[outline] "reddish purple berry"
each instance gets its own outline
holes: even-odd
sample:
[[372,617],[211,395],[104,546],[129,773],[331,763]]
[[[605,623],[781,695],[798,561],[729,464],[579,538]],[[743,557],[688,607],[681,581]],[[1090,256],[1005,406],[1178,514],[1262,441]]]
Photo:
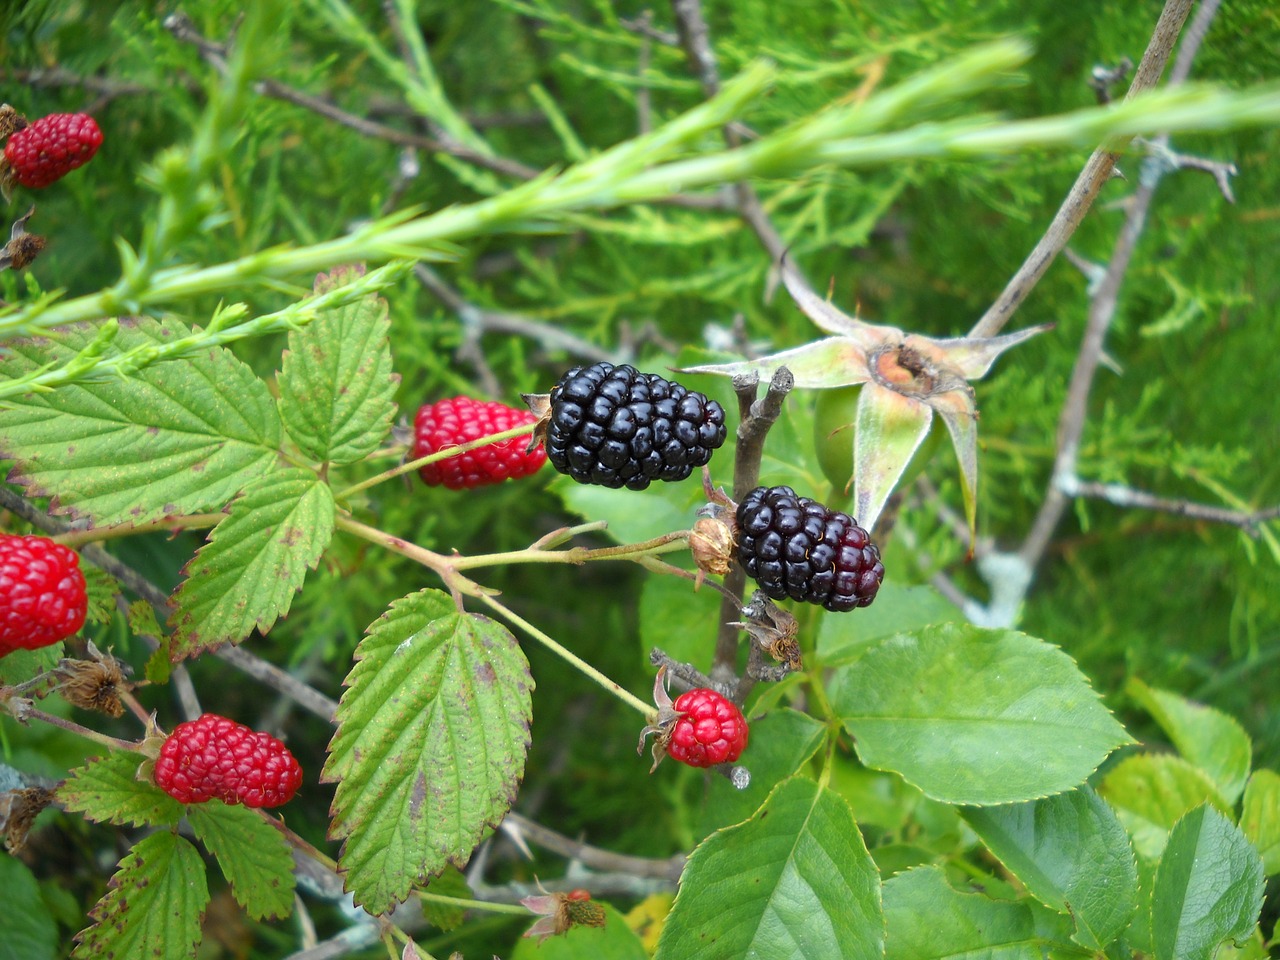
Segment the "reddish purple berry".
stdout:
[[50,645],[75,634],[83,625],[87,610],[86,583],[79,566],[79,556],[75,551],[41,536],[20,536],[0,534],[0,657],[17,649],[36,649]]
[[708,767],[737,760],[747,745],[749,732],[747,722],[736,705],[714,690],[703,688],[688,690],[675,700],[673,707],[678,716],[669,732],[665,749],[672,758],[694,767]]
[[32,189],[46,187],[90,160],[103,142],[103,135],[93,118],[85,114],[52,114],[39,119],[11,135],[5,145],[4,154],[16,183]]
[[154,768],[154,781],[166,793],[185,804],[205,802],[215,798],[229,804],[242,804],[249,807],[273,807],[289,802],[302,782],[302,771],[297,761],[281,741],[265,733],[258,732],[221,716],[206,713],[198,719],[179,724],[164,742]]
[[[536,418],[526,410],[518,410],[496,402],[486,402],[460,396],[422,406],[416,416],[413,458],[417,459],[466,442],[534,423]],[[426,465],[419,470],[422,481],[431,486],[443,485],[450,489],[468,489],[531,475],[541,468],[547,457],[542,445],[528,451],[529,438],[522,436],[485,446]]]

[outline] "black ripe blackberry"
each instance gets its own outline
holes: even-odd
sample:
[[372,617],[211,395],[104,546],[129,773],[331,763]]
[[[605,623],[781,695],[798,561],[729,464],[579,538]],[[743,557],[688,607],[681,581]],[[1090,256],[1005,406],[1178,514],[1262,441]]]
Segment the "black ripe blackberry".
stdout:
[[547,456],[555,469],[582,483],[644,490],[652,480],[677,481],[689,477],[693,470],[708,463],[714,450],[723,444],[726,434],[724,410],[719,403],[655,374],[645,374],[630,366],[601,362],[567,371],[550,393],[550,413],[545,442]]
[[833,611],[845,611],[871,604],[885,575],[879,552],[866,533],[850,515],[831,509],[784,486],[760,487],[747,494],[738,506],[736,517],[739,537],[738,560],[770,598],[813,602]]

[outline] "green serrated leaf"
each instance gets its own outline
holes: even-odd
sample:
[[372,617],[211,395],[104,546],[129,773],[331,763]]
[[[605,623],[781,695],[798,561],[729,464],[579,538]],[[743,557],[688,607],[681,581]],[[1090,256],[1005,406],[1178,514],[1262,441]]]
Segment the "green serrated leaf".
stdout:
[[78,812],[95,821],[136,827],[146,825],[159,826],[176,824],[184,813],[184,806],[152,784],[139,781],[136,776],[139,767],[145,758],[136,753],[122,751],[110,753],[105,757],[92,759],[83,767],[74,770],[57,791],[58,798],[68,812]]
[[193,845],[170,831],[160,831],[140,840],[120,863],[107,892],[90,913],[94,925],[76,935],[77,945],[72,954],[73,960],[100,960],[149,957],[168,958],[193,957],[201,938],[201,923],[209,898],[204,864]]
[[145,665],[144,674],[147,681],[154,684],[163,684],[168,682],[173,669],[173,663],[170,658],[169,638],[165,636],[158,647],[152,653]]
[[31,872],[23,863],[4,853],[0,853],[0,890],[3,890],[4,906],[0,911],[0,960],[54,960],[58,952],[58,930],[42,897],[39,885]]
[[[385,299],[371,296],[336,309],[322,310],[307,326],[290,332],[279,379],[280,412],[290,436],[305,454],[318,462],[352,463],[374,451],[390,430],[396,407],[392,399],[399,377],[393,373],[389,339],[390,321]],[[340,267],[317,278],[314,292],[320,293],[346,282],[350,271],[364,268]]]
[[150,636],[159,640],[165,636],[156,618],[154,609],[150,603],[144,600],[136,600],[128,604],[126,618],[130,632],[139,636]]
[[1136,678],[1130,680],[1126,689],[1158,723],[1185,759],[1206,772],[1218,787],[1223,798],[1233,805],[1241,796],[1251,768],[1252,746],[1249,736],[1234,718],[1211,707],[1195,703],[1173,693],[1149,687]]
[[217,861],[230,886],[235,899],[253,919],[281,918],[289,915],[293,909],[295,881],[292,856],[281,834],[255,811],[241,806],[214,801],[188,807],[187,816],[196,836]]
[[831,689],[831,703],[854,738],[860,759],[869,767],[897,771],[933,798],[947,802],[980,805],[1025,801],[1061,792],[1081,784],[1113,749],[1131,739],[1100,701],[1074,663],[1064,652],[1041,640],[1016,632],[945,623],[889,638],[865,653],[857,662],[836,672]]
[[171,655],[180,659],[225,642],[239,643],[255,629],[266,634],[278,617],[286,615],[308,569],[314,569],[334,530],[335,506],[330,488],[307,469],[278,469],[250,483],[184,571],[188,577],[173,596]]
[[699,828],[699,835],[706,835],[718,828],[746,820],[757,810],[777,784],[797,773],[821,745],[826,727],[810,715],[783,706],[751,718],[749,747],[742,760],[751,770],[751,783],[746,789],[737,790],[724,778],[715,778],[707,786],[708,794]]
[[1280,873],[1280,775],[1270,769],[1261,769],[1254,772],[1245,788],[1240,826],[1262,857],[1266,874],[1270,876]]
[[1226,813],[1230,808],[1206,773],[1179,757],[1168,755],[1140,754],[1126,758],[1109,771],[1098,787],[1098,791],[1116,811],[1119,818],[1128,831],[1138,855],[1151,859],[1158,858],[1164,848],[1170,830],[1179,818],[1202,803],[1210,802]]
[[80,566],[86,582],[86,595],[87,599],[86,624],[106,625],[112,622],[117,609],[115,599],[116,594],[122,591],[114,577],[94,565],[82,562]]
[[1019,804],[964,809],[961,814],[990,850],[1039,902],[1073,918],[1076,928],[1074,939],[1090,950],[1101,950],[1125,930],[1137,905],[1137,868],[1126,832],[1111,808],[1087,785],[1065,794]]
[[[173,514],[220,509],[246,485],[274,465],[282,438],[279,419],[266,385],[227,350],[214,347],[195,359],[155,363],[123,382],[77,384],[9,400],[0,425],[0,456],[19,461],[8,479],[26,485],[29,494],[55,496],[55,512],[89,516],[96,525],[127,521],[142,522]],[[17,378],[48,362],[65,362],[93,339],[94,327],[82,324],[59,332],[56,340],[43,338],[9,342],[0,363],[0,375]],[[173,319],[122,318],[116,345],[122,350],[159,344],[190,331]]]
[[0,658],[0,685],[14,685],[25,682],[53,668],[63,656],[65,648],[63,641],[35,650],[16,649]]
[[879,960],[884,948],[884,921],[881,909],[879,875],[863,843],[848,805],[837,795],[802,777],[782,782],[751,820],[710,835],[692,854],[682,877],[680,889],[659,941],[654,960],[711,960],[757,956],[778,960],[841,957],[847,960]]
[[856,616],[824,615],[821,619],[817,635],[817,650],[825,664],[839,657],[848,657],[893,634],[915,630],[938,623],[963,620],[963,614],[932,587],[925,585],[906,585],[890,581],[883,584],[878,591],[875,604],[858,612]]
[[523,651],[508,630],[486,617],[458,612],[449,595],[428,589],[396,601],[360,644],[337,715],[338,726],[321,779],[338,782],[329,837],[344,840],[340,864],[357,903],[373,913],[384,913],[408,895],[412,883],[440,873],[447,864],[463,865],[487,828],[499,822],[508,810],[521,780],[529,739],[532,681]]
[[1261,859],[1244,834],[1221,813],[1205,804],[1183,816],[1173,827],[1156,876],[1152,904],[1152,930],[1156,960],[1211,960],[1218,947],[1226,940],[1243,941],[1255,929],[1260,911],[1265,880]]
[[1027,904],[992,900],[979,894],[964,894],[952,889],[940,868],[924,865],[886,880],[883,890],[886,923],[885,960],[943,960],[960,957],[980,957],[984,960],[1041,960],[1042,954],[1034,917]]
[[[650,670],[649,651],[658,646],[674,659],[694,663],[706,662],[713,650],[719,621],[720,595],[712,587],[706,586],[695,592],[692,582],[673,576],[649,576],[643,581],[638,609],[640,642],[637,649],[643,669]],[[672,624],[679,624],[679,630],[672,630]]]

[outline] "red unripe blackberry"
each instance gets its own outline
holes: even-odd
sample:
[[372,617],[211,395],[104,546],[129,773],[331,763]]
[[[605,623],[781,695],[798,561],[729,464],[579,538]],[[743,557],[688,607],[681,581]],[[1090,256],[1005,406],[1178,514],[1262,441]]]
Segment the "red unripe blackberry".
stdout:
[[694,470],[706,464],[726,438],[725,412],[719,403],[655,374],[645,374],[630,366],[602,362],[569,370],[551,391],[545,446],[553,468],[579,482],[615,488],[645,489],[653,480],[676,481],[687,479]]
[[289,802],[302,782],[302,772],[299,764],[282,742],[266,733],[258,732],[221,716],[206,713],[198,719],[179,724],[164,742],[154,768],[154,781],[166,793],[185,804],[205,802],[215,798],[229,804],[242,804],[249,807],[273,807]]
[[[526,410],[518,410],[496,402],[486,402],[461,396],[422,406],[415,417],[414,460],[456,445],[536,422],[535,417]],[[434,486],[443,485],[450,489],[468,489],[534,474],[546,462],[546,454],[541,445],[528,452],[528,437],[518,437],[485,446],[423,466],[418,472],[425,483]]]
[[103,140],[101,131],[91,116],[78,113],[48,115],[13,133],[5,144],[4,154],[16,183],[29,188],[36,189],[45,187],[86,163],[95,155]]
[[764,593],[774,599],[786,598],[820,604],[831,611],[845,611],[871,604],[885,575],[878,550],[867,534],[850,515],[831,509],[784,486],[758,487],[751,491],[739,504],[736,516],[739,536],[738,559],[748,574],[755,579]]
[[75,634],[83,625],[87,610],[86,583],[79,566],[79,556],[71,549],[40,536],[20,536],[0,534],[0,657],[17,649],[36,649],[50,645]]
[[703,688],[688,690],[675,700],[673,707],[678,716],[667,735],[665,746],[667,754],[676,760],[694,767],[708,767],[737,760],[747,745],[749,732],[747,722],[736,705],[714,690]]

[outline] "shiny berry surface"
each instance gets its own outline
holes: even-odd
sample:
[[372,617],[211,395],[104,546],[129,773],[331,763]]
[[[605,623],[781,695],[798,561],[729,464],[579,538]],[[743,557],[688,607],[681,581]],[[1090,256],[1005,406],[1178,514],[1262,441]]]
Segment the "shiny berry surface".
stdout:
[[[466,442],[534,423],[536,418],[526,410],[519,410],[496,402],[478,401],[463,395],[422,406],[416,415],[414,429],[415,441],[413,457],[417,459]],[[428,485],[458,490],[494,484],[531,475],[541,468],[546,460],[545,450],[539,446],[527,452],[530,437],[522,436],[485,446],[426,465],[418,471],[422,479]]]
[[85,114],[53,114],[41,118],[11,135],[5,144],[4,153],[16,181],[24,187],[36,189],[45,187],[86,163],[95,155],[103,140],[103,135],[93,118]]
[[199,803],[217,799],[229,804],[242,804],[249,807],[273,807],[289,802],[302,782],[302,771],[297,761],[282,742],[268,734],[259,732],[218,715],[205,714],[198,719],[179,724],[164,742],[154,768],[154,781],[166,793],[183,803]]
[[614,488],[645,489],[653,480],[676,481],[688,478],[694,470],[706,464],[726,439],[725,412],[718,402],[658,375],[642,373],[631,366],[602,362],[569,370],[550,392],[551,415],[547,428],[546,449],[553,467],[578,482]]
[[841,612],[869,605],[875,598],[885,573],[878,549],[853,517],[798,494],[788,486],[760,487],[752,490],[739,504],[736,516],[739,536],[738,560],[764,593],[774,599],[789,599],[819,604],[829,610]]
[[79,566],[79,556],[75,551],[41,536],[20,536],[0,534],[0,656],[18,649],[36,649],[50,645],[75,634],[83,625],[87,610],[86,583]]
[[737,760],[747,745],[749,732],[746,720],[737,706],[714,690],[698,688],[686,692],[676,699],[673,708],[679,716],[672,727],[666,745],[667,754],[674,759],[694,767],[708,767]]

